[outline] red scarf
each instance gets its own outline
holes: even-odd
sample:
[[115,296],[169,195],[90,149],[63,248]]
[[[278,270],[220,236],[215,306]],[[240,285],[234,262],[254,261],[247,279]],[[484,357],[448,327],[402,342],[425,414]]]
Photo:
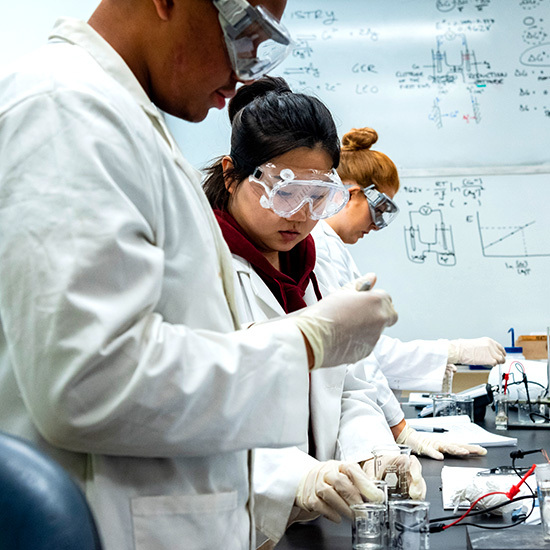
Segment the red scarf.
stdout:
[[270,290],[287,314],[307,306],[303,298],[307,287],[311,280],[317,299],[322,299],[313,269],[316,261],[315,245],[312,236],[308,236],[289,251],[279,253],[281,271],[276,270],[250,240],[235,220],[229,213],[215,209],[214,213],[220,226],[223,235],[232,253],[239,256],[248,261]]

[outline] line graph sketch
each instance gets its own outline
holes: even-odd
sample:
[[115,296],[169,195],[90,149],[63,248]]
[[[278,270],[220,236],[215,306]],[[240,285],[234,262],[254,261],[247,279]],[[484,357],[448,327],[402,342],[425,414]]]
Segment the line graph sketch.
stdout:
[[476,215],[479,235],[483,256],[488,257],[525,257],[550,256],[550,246],[545,242],[541,242],[539,237],[536,232],[536,219],[520,225],[486,225],[482,224],[479,211]]

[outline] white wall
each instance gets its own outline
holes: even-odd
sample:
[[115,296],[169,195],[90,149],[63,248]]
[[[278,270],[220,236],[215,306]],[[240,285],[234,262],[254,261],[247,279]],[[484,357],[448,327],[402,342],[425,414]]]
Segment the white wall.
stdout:
[[2,16],[0,20],[0,65],[12,60],[40,45],[46,42],[49,33],[57,18],[61,16],[69,16],[87,20],[99,3],[99,0],[32,0],[28,2],[4,2],[2,8]]

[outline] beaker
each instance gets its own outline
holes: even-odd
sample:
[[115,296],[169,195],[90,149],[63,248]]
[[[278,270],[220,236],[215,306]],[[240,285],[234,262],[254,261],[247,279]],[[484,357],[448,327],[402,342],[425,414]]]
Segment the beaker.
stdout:
[[409,499],[409,485],[408,481],[410,466],[410,460],[411,448],[405,445],[379,445],[373,448],[372,452],[374,456],[374,468],[375,478],[383,480],[387,483],[388,500],[401,499]]
[[386,548],[387,537],[386,508],[383,504],[379,503],[366,502],[361,504],[355,504],[350,506],[353,515],[352,522],[352,546],[353,550],[382,550]]
[[393,501],[389,503],[390,527],[390,547],[395,550],[429,550],[429,503],[425,501],[407,500],[402,501]]

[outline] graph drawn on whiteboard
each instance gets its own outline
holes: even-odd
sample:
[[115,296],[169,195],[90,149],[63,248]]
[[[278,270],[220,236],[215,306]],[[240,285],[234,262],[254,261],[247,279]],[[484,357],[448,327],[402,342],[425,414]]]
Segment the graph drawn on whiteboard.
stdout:
[[520,225],[483,225],[478,211],[477,216],[477,221],[479,234],[483,256],[488,257],[511,257],[518,258],[523,257],[550,256],[550,246],[545,242],[541,243],[537,231],[536,221],[532,220]]
[[446,225],[443,216],[443,212],[439,209],[432,209],[429,205],[424,205],[417,211],[409,211],[409,218],[410,224],[404,228],[406,247],[409,260],[415,263],[424,263],[431,258],[435,258],[438,264],[444,266],[455,266],[456,260],[452,231],[452,227]]

